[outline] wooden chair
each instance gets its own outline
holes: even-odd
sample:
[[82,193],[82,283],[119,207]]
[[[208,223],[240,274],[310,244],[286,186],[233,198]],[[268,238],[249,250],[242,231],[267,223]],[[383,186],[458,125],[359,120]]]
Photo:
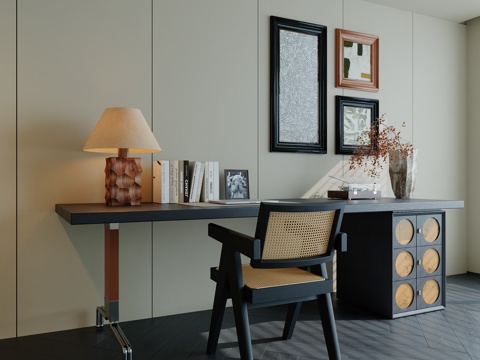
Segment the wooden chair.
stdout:
[[[332,281],[327,278],[326,263],[332,260],[335,248],[346,251],[346,234],[339,233],[344,209],[344,201],[326,201],[328,202],[268,203],[261,203],[254,238],[215,224],[208,224],[208,235],[222,243],[222,247],[219,267],[211,268],[211,279],[217,282],[207,347],[207,353],[212,354],[216,352],[227,299],[232,299],[241,359],[253,359],[247,308],[289,304],[282,339],[291,339],[302,302],[317,299],[327,348],[330,359],[341,359],[331,298]],[[241,264],[241,253],[251,259],[249,264]]]

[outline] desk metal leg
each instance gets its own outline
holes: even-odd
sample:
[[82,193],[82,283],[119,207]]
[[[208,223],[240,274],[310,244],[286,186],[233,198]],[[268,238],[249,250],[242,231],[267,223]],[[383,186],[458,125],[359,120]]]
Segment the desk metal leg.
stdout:
[[133,350],[127,338],[121,329],[119,322],[119,223],[113,223],[111,224],[105,224],[104,242],[105,246],[105,271],[105,291],[104,306],[97,307],[96,316],[96,324],[97,328],[103,327],[104,319],[109,321],[112,330],[122,348],[123,354],[123,360],[132,360],[133,356]]

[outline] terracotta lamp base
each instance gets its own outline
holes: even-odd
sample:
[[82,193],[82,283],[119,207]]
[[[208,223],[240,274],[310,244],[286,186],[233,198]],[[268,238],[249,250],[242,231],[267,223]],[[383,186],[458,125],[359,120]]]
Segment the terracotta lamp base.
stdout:
[[105,185],[106,191],[105,196],[106,204],[114,206],[131,205],[140,205],[142,197],[141,194],[141,174],[142,170],[140,158],[124,157],[111,157],[106,158],[105,177]]

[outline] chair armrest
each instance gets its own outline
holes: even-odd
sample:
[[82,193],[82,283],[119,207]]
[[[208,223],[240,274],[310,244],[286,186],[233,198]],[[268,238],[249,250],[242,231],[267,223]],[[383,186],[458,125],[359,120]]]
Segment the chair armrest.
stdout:
[[235,250],[252,259],[258,259],[260,256],[260,240],[252,237],[227,228],[221,226],[216,224],[210,223],[208,226],[208,235],[213,238],[225,245],[231,246]]
[[337,235],[336,233],[334,248],[338,251],[342,252],[346,252],[347,250],[347,234],[345,233],[338,233]]

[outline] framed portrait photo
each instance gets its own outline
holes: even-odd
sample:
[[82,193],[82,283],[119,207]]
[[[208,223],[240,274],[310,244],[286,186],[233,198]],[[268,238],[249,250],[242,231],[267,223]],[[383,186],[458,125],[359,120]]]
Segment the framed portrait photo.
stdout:
[[378,134],[379,101],[375,99],[370,99],[340,96],[336,96],[336,154],[353,154],[358,148],[360,144],[359,138],[364,131],[369,131],[373,126]]
[[225,199],[250,199],[249,190],[249,183],[248,170],[242,170],[224,169],[225,189]]
[[374,35],[365,34],[341,29],[336,29],[336,87],[348,88],[365,91],[379,92],[379,37]]

